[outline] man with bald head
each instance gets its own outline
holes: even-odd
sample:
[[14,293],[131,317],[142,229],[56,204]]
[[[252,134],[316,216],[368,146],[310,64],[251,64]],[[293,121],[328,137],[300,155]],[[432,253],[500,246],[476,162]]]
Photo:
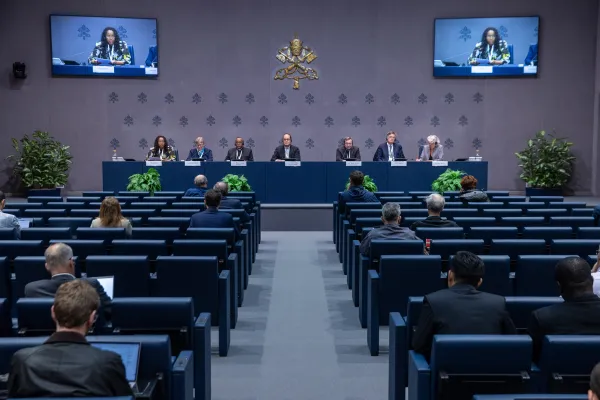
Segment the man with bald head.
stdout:
[[205,147],[203,137],[199,137],[194,140],[195,147],[191,149],[185,161],[197,160],[208,161],[213,161],[213,155],[211,150]]
[[207,178],[203,175],[197,175],[194,179],[194,187],[189,189],[185,192],[184,197],[203,197],[208,189],[207,186],[208,182]]
[[240,137],[236,137],[235,142],[235,147],[228,150],[227,157],[226,155],[225,161],[254,161],[252,150],[249,148],[245,148],[244,145],[245,144],[244,139]]
[[411,225],[410,229],[414,231],[419,227],[425,228],[446,227],[460,227],[454,222],[441,217],[441,212],[443,211],[445,204],[445,198],[439,194],[435,193],[428,196],[425,200],[428,212],[428,217],[424,220],[415,222]]
[[[24,290],[26,298],[35,298],[54,297],[59,287],[64,283],[77,279],[75,276],[75,264],[71,247],[63,243],[57,243],[49,246],[45,252],[45,267],[51,276],[51,278],[31,282],[26,285]],[[91,284],[97,292],[100,298],[103,310],[107,318],[110,319],[112,302],[102,286],[96,279],[90,278],[85,278],[86,281]]]

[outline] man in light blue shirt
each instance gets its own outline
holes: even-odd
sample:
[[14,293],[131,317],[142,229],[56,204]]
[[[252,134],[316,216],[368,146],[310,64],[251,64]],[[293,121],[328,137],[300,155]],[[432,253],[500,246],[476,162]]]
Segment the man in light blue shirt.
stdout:
[[14,239],[20,239],[20,225],[18,219],[13,215],[4,213],[3,211],[5,207],[6,197],[4,193],[0,190],[0,228],[12,228],[14,233]]

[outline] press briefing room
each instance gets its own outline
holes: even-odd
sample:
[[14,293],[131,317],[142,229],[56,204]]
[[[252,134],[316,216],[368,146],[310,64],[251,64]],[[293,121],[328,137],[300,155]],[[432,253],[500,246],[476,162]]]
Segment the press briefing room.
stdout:
[[264,0],[102,0],[94,2],[21,0],[0,2],[0,77],[0,398],[152,400],[600,400],[600,0],[415,1],[405,0],[310,0],[295,3]]

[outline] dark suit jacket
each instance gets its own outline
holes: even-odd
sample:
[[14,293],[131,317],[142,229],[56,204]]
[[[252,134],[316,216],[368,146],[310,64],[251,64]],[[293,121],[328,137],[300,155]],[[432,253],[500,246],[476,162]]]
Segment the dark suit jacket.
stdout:
[[[24,288],[25,297],[32,298],[47,298],[54,297],[59,286],[76,278],[69,274],[54,275],[51,279],[40,280],[28,283]],[[97,291],[101,301],[101,307],[107,319],[110,319],[112,303],[101,284],[96,279],[90,278],[85,278],[85,280],[91,284]]]
[[423,228],[429,228],[442,227],[446,228],[451,227],[459,227],[457,223],[453,221],[441,217],[435,216],[428,216],[425,220],[421,221],[417,221],[413,223],[410,227],[411,230],[416,231],[416,229],[420,227]]
[[[359,148],[355,146],[354,146],[349,150],[348,151],[345,147],[341,147],[336,150],[336,161],[343,161],[347,159],[348,158],[353,158],[357,160],[361,160],[361,157]],[[348,152],[350,152],[350,157],[348,157]]]
[[152,46],[148,48],[150,49],[149,50],[145,64],[146,66],[150,67],[152,63],[158,63],[158,55],[157,46]]
[[[281,145],[277,147],[276,148],[273,155],[271,159],[271,161],[281,160],[285,160],[286,159],[285,154],[285,150],[283,145]],[[299,161],[301,160],[300,151],[298,147],[293,145],[290,145],[289,153],[289,157],[287,158],[294,159]]]
[[[244,209],[243,206],[242,202],[238,199],[232,198],[228,198],[230,197],[226,196],[222,198],[219,208],[222,209],[231,209],[240,210]],[[243,224],[249,221],[250,219],[249,215],[245,211],[240,218],[240,222]]]
[[188,189],[185,193],[183,197],[199,197],[203,198],[208,189],[208,188],[201,187],[203,188],[195,187]]
[[529,46],[528,53],[524,62],[525,65],[530,65],[533,60],[534,65],[538,65],[538,44],[534,44]]
[[534,354],[534,361],[538,360],[540,355],[544,336],[549,335],[561,335],[565,334],[578,335],[600,335],[600,299],[595,294],[592,293],[578,297],[567,299],[562,303],[542,308],[535,311],[532,314],[528,328],[528,332],[531,336],[533,340]]
[[189,161],[195,158],[201,158],[206,161],[213,161],[213,155],[211,150],[205,147],[204,150],[202,157],[200,157],[199,151],[195,148],[190,149],[189,153],[186,159],[188,161]]
[[[373,161],[388,161],[389,159],[388,143],[386,142],[379,145],[373,158]],[[394,143],[393,146],[394,158],[405,158],[402,147],[399,143]]]
[[219,212],[217,208],[213,208],[211,207],[202,212],[197,213],[192,215],[190,222],[189,228],[235,228],[236,237],[238,237],[239,233],[238,227],[234,223],[232,215],[225,212]]
[[24,348],[15,353],[11,361],[11,368],[7,385],[9,398],[26,397],[98,397],[131,396],[132,391],[126,379],[124,365],[119,355],[109,351],[104,351],[91,346],[84,337],[77,333],[71,332],[56,332],[43,345],[34,347]]
[[[246,147],[242,148],[242,156],[241,161],[254,161],[253,156],[252,150],[249,148],[244,148]],[[237,157],[237,148],[233,148],[228,150],[227,157],[226,155],[225,161],[238,160]]]
[[473,286],[464,284],[457,284],[450,288],[441,290],[425,296],[423,305],[417,329],[413,336],[412,345],[415,350],[429,357],[433,336],[437,334],[516,334],[516,329],[506,309],[504,297],[493,294],[478,291]]

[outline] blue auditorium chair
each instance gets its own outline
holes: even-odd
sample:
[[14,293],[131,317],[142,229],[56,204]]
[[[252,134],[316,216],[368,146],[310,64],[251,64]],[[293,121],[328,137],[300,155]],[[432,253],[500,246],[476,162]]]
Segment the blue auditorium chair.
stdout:
[[377,239],[371,241],[369,257],[370,261],[370,269],[375,269],[376,265],[382,255],[414,255],[423,254],[424,244],[422,240],[389,240]]
[[[88,209],[92,209],[99,210],[101,208],[102,204],[101,202],[90,202],[86,208]],[[125,205],[126,204],[122,204],[123,208]]]
[[113,191],[85,191],[83,192],[82,193],[82,197],[98,197],[102,200],[106,197],[115,196],[115,192]]
[[49,228],[60,228],[65,227],[69,228],[71,236],[75,236],[77,228],[82,227],[90,227],[92,222],[92,217],[52,217],[54,218],[49,218],[47,224]]
[[350,211],[354,210],[369,209],[377,209],[381,210],[381,204],[376,202],[347,202],[343,207],[339,207],[340,214],[347,216],[349,215]]
[[500,222],[502,217],[521,217],[523,213],[521,209],[509,209],[501,208],[503,209],[484,208],[480,213],[481,216],[486,217],[492,217],[496,218],[497,222]]
[[62,202],[50,202],[45,205],[46,210],[47,209],[65,209],[67,212],[68,215],[73,209],[83,209],[87,208],[88,203],[82,202],[64,202],[60,201]]
[[5,298],[9,299],[9,301],[13,299],[12,291],[11,271],[9,259],[5,256],[0,256],[0,298]]
[[587,400],[588,396],[585,394],[555,394],[538,393],[534,394],[506,394],[494,395],[496,394],[488,395],[477,395],[473,396],[473,400]]
[[483,240],[486,245],[490,244],[492,239],[518,239],[518,227],[499,227],[495,226],[481,227],[477,227],[472,227],[469,232],[468,237],[470,239],[478,239]]
[[108,243],[113,240],[118,239],[126,239],[126,232],[125,228],[109,228],[103,227],[101,228],[78,228],[76,231],[77,239],[82,240],[102,240]]
[[412,197],[410,196],[384,196],[382,197],[378,197],[381,202],[381,205],[384,205],[389,202],[400,203],[408,202],[412,202]]
[[532,339],[525,335],[436,335],[433,340],[431,361],[427,362],[426,357],[414,351],[409,351],[408,382],[409,399],[427,400],[440,399],[470,399],[475,393],[479,394],[504,392],[509,393],[530,393],[536,390],[530,380],[532,369]]
[[500,217],[499,225],[502,226],[512,226],[510,227],[516,226],[519,230],[521,232],[525,226],[543,226],[547,224],[545,217],[537,216],[539,217],[522,216],[520,217]]
[[63,200],[61,196],[34,196],[32,197],[28,197],[27,200],[28,203],[41,203],[45,205],[46,204],[50,202],[62,202]]
[[570,227],[560,227],[538,226],[524,226],[522,232],[522,239],[544,239],[548,245],[554,239],[571,239],[573,236],[573,229]]
[[116,194],[119,196],[124,196],[135,197],[139,199],[150,196],[150,192],[148,191],[120,191]]
[[550,217],[565,216],[570,216],[571,214],[570,210],[563,208],[551,208],[553,209],[546,208],[541,209],[531,209],[527,210],[526,215],[528,217],[543,217],[549,222]]
[[103,240],[52,240],[48,243],[51,245],[57,243],[63,243],[68,245],[72,248],[74,256],[85,259],[90,255],[106,255],[106,248],[105,244]]
[[217,257],[191,256],[169,256],[157,258],[157,283],[152,297],[192,297],[194,301],[194,309],[196,313],[211,313],[213,326],[219,326],[219,352],[220,356],[226,356],[229,348],[230,336],[231,307],[236,306],[231,304],[230,285],[230,275],[229,271],[218,272],[218,262]]
[[492,199],[496,197],[505,197],[509,196],[509,191],[493,191],[490,190],[486,191],[486,193],[490,199]]
[[171,206],[173,210],[174,209],[180,209],[193,210],[196,212],[204,211],[205,210],[205,206],[203,202],[197,201],[199,202],[180,201],[178,202],[173,202]]
[[598,362],[598,355],[600,351],[600,338],[596,335],[549,335],[544,338],[540,359],[538,364],[540,371],[540,384],[541,390],[547,393],[585,393],[589,386],[589,374]]
[[349,211],[347,219],[351,226],[353,226],[358,218],[379,218],[381,222],[381,208],[377,209],[354,209]]
[[174,197],[178,200],[182,198],[185,192],[183,191],[157,191],[152,195],[155,197]]
[[413,199],[414,200],[419,200],[423,198],[428,196],[434,192],[430,191],[409,191],[407,194],[411,196]]
[[7,201],[6,206],[7,208],[20,210],[21,214],[25,209],[40,209],[44,207],[44,204],[40,202],[41,203],[21,202],[12,202],[8,203]]
[[587,206],[585,202],[551,202],[548,204],[548,208],[565,208],[569,210],[577,209],[586,208]]
[[[13,267],[15,278],[12,282],[12,288],[13,298],[16,299],[21,298],[25,296],[24,290],[26,285],[31,282],[47,279],[51,277],[45,266],[45,257],[41,256],[20,256],[15,258],[13,265]],[[75,277],[81,277],[81,269],[78,263],[78,258],[74,256],[73,260],[75,264]]]
[[574,217],[588,217],[593,216],[593,208],[573,208],[571,211],[571,215]]
[[[86,218],[90,219],[90,220],[99,216],[99,209],[77,209],[71,211],[70,216],[72,218]],[[55,219],[53,218],[48,218],[48,224],[51,219]],[[89,227],[91,225],[91,221],[87,226]]]
[[516,296],[560,296],[559,289],[555,279],[555,267],[558,262],[568,256],[569,252],[562,255],[524,255],[518,256],[515,271],[514,292]]
[[[14,240],[15,238],[15,229],[13,228],[0,228],[0,240]],[[20,231],[22,232],[21,233],[25,231],[25,229]]]
[[139,210],[148,210],[152,209],[157,211],[160,215],[160,211],[167,208],[167,203],[165,202],[145,202],[139,201],[141,202],[132,202],[128,205],[127,209],[128,211]]
[[587,239],[600,240],[600,227],[580,227],[577,231],[577,238],[580,239]]
[[[480,257],[483,261],[485,266],[485,273],[482,284],[478,290],[503,296],[509,296],[513,294],[513,283],[510,277],[510,257],[507,255],[480,255]],[[452,258],[451,256],[450,261],[451,263]]]
[[134,227],[132,230],[132,240],[165,240],[168,246],[172,245],[173,240],[181,238],[181,233],[179,228],[161,227],[163,228],[153,227]]
[[0,255],[8,257],[9,260],[13,260],[15,257],[22,256],[43,256],[45,249],[41,240],[0,240]]
[[551,254],[559,254],[563,255],[565,254],[578,255],[584,258],[590,254],[595,254],[600,244],[600,239],[558,239],[552,241],[550,245],[550,250]]
[[[402,210],[401,213],[402,217],[409,218],[418,218],[423,219],[427,218],[428,214],[427,210],[424,208],[421,208],[417,209],[412,209]],[[444,211],[444,216],[447,216],[448,211]],[[379,217],[381,217],[381,211],[379,211]]]
[[[407,196],[406,192],[404,191],[376,191],[374,193],[377,198],[380,199],[383,197],[392,197],[403,196]],[[413,196],[408,196],[409,197],[413,198],[411,197]]]
[[228,256],[227,244],[226,240],[200,240],[178,239],[173,241],[173,256],[216,256],[221,267],[224,265]]
[[501,209],[505,208],[505,207],[504,203],[500,202],[480,202],[476,203],[468,203],[468,207],[470,208],[474,208],[478,210],[481,215],[485,209]]
[[100,202],[104,199],[103,198],[99,196],[70,196],[66,197],[66,202],[69,203],[74,202],[79,203],[83,203],[88,204],[92,202]]
[[474,217],[478,216],[479,212],[478,210],[470,208],[465,208],[461,209],[444,209],[443,214],[443,216],[449,219],[453,219],[457,217]]
[[435,255],[440,255],[443,261],[447,260],[458,251],[469,251],[476,254],[483,254],[484,246],[484,241],[480,239],[450,239],[446,240],[432,240],[430,246],[430,254]]
[[550,226],[569,226],[574,228],[585,227],[594,227],[594,219],[592,216],[588,217],[580,217],[566,216],[564,217],[550,217]]
[[159,210],[155,209],[122,209],[122,215],[127,218],[142,218],[142,221],[145,225],[150,218],[159,216]]
[[512,260],[516,260],[521,255],[542,255],[547,254],[545,241],[541,239],[492,239],[490,246],[490,254],[497,255],[508,255]]
[[149,256],[149,260],[154,260],[159,256],[164,256],[169,255],[166,240],[130,239],[126,240],[113,240],[110,252],[111,255]]
[[21,210],[16,208],[14,209],[10,208],[7,208],[3,209],[3,211],[4,213],[13,215],[18,218],[21,218],[22,216]]
[[542,209],[546,208],[546,203],[540,202],[511,202],[506,205],[506,208],[512,209],[516,209],[520,208],[525,214],[528,210],[538,209]]
[[174,209],[164,209],[160,212],[160,216],[163,217],[181,217],[190,219],[192,215],[193,215],[199,212],[199,211],[191,209],[178,209],[172,208]]
[[180,217],[149,217],[147,220],[148,225],[155,228],[164,227],[178,228],[181,232],[185,232],[189,226],[190,222],[190,218]]
[[564,197],[562,196],[530,196],[529,201],[532,202],[542,202],[548,204],[552,202],[554,203],[559,202],[564,202]]
[[494,196],[493,199],[494,202],[502,202],[506,204],[510,203],[519,202],[526,202],[528,197],[524,196],[512,196],[508,195],[510,196]]
[[115,197],[119,202],[122,208],[128,208],[131,203],[139,201],[141,197],[137,196],[115,196]]
[[397,204],[401,207],[401,211],[404,212],[408,210],[419,209],[425,209],[424,205],[420,202],[416,201],[404,201]]
[[54,298],[22,298],[16,301],[17,327],[18,336],[48,336],[55,332],[56,328],[56,324],[53,320],[51,314],[51,308],[54,303]]
[[67,217],[68,215],[66,209],[52,209],[43,208],[39,209],[25,209],[22,213],[23,218],[41,218],[46,226],[48,218],[55,217]]
[[158,196],[154,196],[152,197],[144,197],[140,199],[140,202],[144,203],[166,203],[167,207],[171,207],[172,203],[176,201],[177,201],[177,196],[164,196],[156,197]]
[[430,228],[418,227],[415,232],[417,236],[423,240],[428,239],[434,240],[435,239],[464,239],[464,231],[462,227],[448,227]]
[[466,204],[459,201],[449,201],[445,203],[444,208],[445,209],[458,209],[456,208],[464,209],[466,206]]
[[441,260],[440,256],[418,255],[389,256],[385,255],[381,257],[379,273],[370,269],[368,277],[366,301],[361,300],[361,305],[367,308],[358,311],[366,314],[367,324],[367,342],[372,356],[379,355],[379,325],[387,325],[390,312],[398,312],[403,315],[406,313],[408,296],[423,296],[428,293],[442,289],[445,284],[445,279],[441,278]]
[[510,316],[519,334],[527,334],[527,329],[530,323],[532,313],[539,309],[564,302],[562,298],[557,296],[516,296],[512,297],[506,297],[506,309]]
[[148,297],[150,294],[150,270],[148,256],[87,256],[86,263],[87,276],[92,278],[110,276],[114,276],[113,291],[113,297]]
[[365,227],[378,227],[382,225],[383,225],[381,218],[357,218],[355,222],[355,225],[354,230],[359,237],[363,237],[365,236],[361,236],[362,232],[363,231]]
[[186,239],[209,240],[225,240],[229,246],[233,246],[235,243],[235,232],[234,228],[189,228],[186,233]]
[[45,245],[51,240],[67,240],[72,239],[72,236],[70,228],[33,228],[23,229],[21,232],[21,240],[41,240]]
[[492,227],[496,225],[496,218],[492,217],[457,217],[453,219],[459,226],[464,228],[465,232],[467,233],[474,227]]

